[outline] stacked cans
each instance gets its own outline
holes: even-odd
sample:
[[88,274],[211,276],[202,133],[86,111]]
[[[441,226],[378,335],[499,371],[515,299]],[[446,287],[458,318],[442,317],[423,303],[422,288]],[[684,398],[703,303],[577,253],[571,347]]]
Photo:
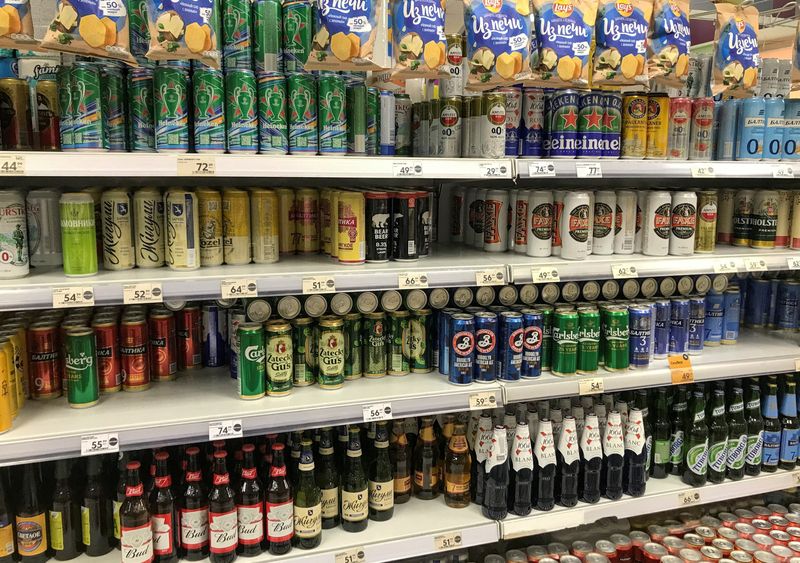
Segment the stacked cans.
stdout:
[[787,248],[800,248],[800,194],[786,190],[761,190],[744,189],[740,190],[720,190],[719,195],[719,209],[717,235],[717,242],[721,244],[729,244],[757,249]]
[[786,99],[779,97],[754,97],[746,99],[728,99],[717,105],[715,116],[716,148],[714,156],[715,160],[800,160],[800,100]]

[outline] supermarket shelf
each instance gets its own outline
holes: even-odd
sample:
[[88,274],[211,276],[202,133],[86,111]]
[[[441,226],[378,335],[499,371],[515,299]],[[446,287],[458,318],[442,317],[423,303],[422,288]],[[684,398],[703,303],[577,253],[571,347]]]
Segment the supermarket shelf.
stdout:
[[[704,504],[796,487],[800,479],[800,471],[788,471],[780,470],[775,473],[745,478],[739,481],[726,481],[720,484],[708,484],[699,488],[694,488],[681,482],[678,476],[670,476],[662,480],[652,478],[648,480],[646,494],[636,498],[626,496],[616,501],[603,500],[593,505],[578,502],[578,506],[570,508],[558,507],[548,512],[535,512],[525,517],[510,516],[500,523],[501,537],[505,540],[561,530],[595,522],[600,519],[609,517],[624,518]],[[680,494],[689,491],[695,492],[699,497],[686,501]]]
[[602,178],[651,178],[655,179],[676,178],[694,178],[698,179],[717,178],[790,178],[800,176],[800,163],[774,162],[692,161],[652,160],[641,161],[633,160],[588,160],[582,159],[544,160],[548,173],[542,168],[543,161],[539,159],[518,159],[516,163],[518,176],[523,179],[546,179],[555,173],[555,177],[572,178],[578,177],[578,167],[593,164],[599,165]]
[[246,401],[239,399],[236,384],[229,376],[226,368],[207,368],[188,375],[182,375],[175,382],[156,383],[146,392],[103,395],[98,405],[88,409],[74,410],[68,407],[64,398],[26,403],[9,432],[0,436],[0,466],[81,455],[81,437],[97,433],[117,432],[121,450],[126,450],[193,441],[208,441],[210,422],[240,419],[245,436],[359,422],[363,422],[363,406],[390,403],[394,418],[469,409],[469,394],[495,391],[497,406],[502,406],[502,393],[499,384],[460,386],[449,385],[444,376],[434,373],[347,382],[342,390],[327,391],[315,386],[294,389],[289,396]]
[[[754,376],[796,371],[796,361],[800,359],[800,348],[795,340],[781,338],[777,333],[751,332],[744,331],[736,345],[705,348],[703,355],[691,357],[695,381],[719,380],[728,378]],[[560,377],[547,372],[538,378],[503,384],[505,403],[555,398],[580,394],[578,379],[591,376]],[[594,377],[602,377],[605,392],[611,392],[672,384],[671,373],[665,360],[654,360],[654,366],[646,370],[631,370],[620,372],[607,372],[601,368]]]
[[323,255],[286,257],[273,264],[252,264],[244,266],[230,266],[210,267],[192,271],[177,271],[166,268],[117,271],[102,271],[96,276],[73,278],[66,277],[60,268],[35,268],[27,278],[0,281],[0,310],[39,309],[52,307],[52,295],[55,287],[92,286],[96,305],[123,304],[123,286],[127,284],[161,282],[164,299],[215,299],[221,296],[220,283],[224,280],[236,280],[255,279],[260,296],[295,294],[302,293],[303,279],[312,276],[334,276],[336,292],[398,289],[398,276],[402,273],[423,273],[427,275],[429,287],[476,286],[476,273],[491,267],[505,271],[504,257],[469,249],[436,247],[432,256],[412,262],[394,262],[348,266],[334,263]]
[[508,264],[512,283],[531,283],[532,279],[531,267],[554,267],[562,281],[594,280],[613,278],[612,267],[618,265],[635,266],[639,279],[654,276],[701,274],[711,274],[724,265],[730,269],[731,262],[738,272],[746,272],[750,268],[747,263],[755,259],[764,262],[763,266],[770,270],[785,270],[789,268],[788,259],[800,257],[800,252],[788,249],[758,250],[744,247],[718,246],[713,254],[696,254],[689,256],[667,256],[663,257],[647,256],[642,254],[601,256],[591,254],[586,260],[576,261],[563,259],[556,257],[536,258],[514,253],[506,253],[504,258]]

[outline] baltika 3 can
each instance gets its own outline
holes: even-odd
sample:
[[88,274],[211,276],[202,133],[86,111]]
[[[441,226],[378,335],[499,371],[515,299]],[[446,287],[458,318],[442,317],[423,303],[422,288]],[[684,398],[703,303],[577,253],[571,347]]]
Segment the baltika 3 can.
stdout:
[[475,323],[473,314],[455,313],[450,318],[450,327],[449,332],[451,336],[448,346],[449,353],[448,366],[448,381],[453,384],[460,385],[472,384],[473,378],[475,355]]
[[498,378],[498,317],[494,312],[482,312],[474,314],[475,330],[475,348],[473,380],[480,383],[492,383]]
[[706,301],[706,297],[690,297],[688,347],[688,353],[691,355],[698,355],[702,354],[705,338]]
[[543,316],[540,312],[529,309],[523,309],[521,312],[523,316],[524,334],[524,339],[523,343],[524,347],[521,372],[521,378],[538,378],[541,374],[541,357],[543,334]]
[[603,156],[603,125],[604,103],[604,93],[597,91],[592,91],[579,94],[579,107],[577,137],[577,158],[599,158]]
[[743,99],[739,113],[736,148],[736,160],[760,160],[763,155],[765,127],[765,114],[766,110],[765,99],[760,97]]
[[578,91],[568,89],[556,91],[550,96],[550,115],[547,140],[545,142],[545,147],[549,158],[575,158],[578,154],[578,126],[580,107],[580,96]]
[[652,331],[652,316],[649,306],[636,305],[628,307],[629,321],[629,367],[632,369],[645,369],[649,367],[650,361],[650,349],[653,336]]
[[500,366],[498,379],[505,381],[518,381],[521,376],[524,342],[523,314],[513,311],[505,311],[499,314],[499,350],[498,355]]
[[670,310],[670,331],[669,354],[683,354],[688,352],[689,330],[690,302],[688,298],[678,297],[671,299]]

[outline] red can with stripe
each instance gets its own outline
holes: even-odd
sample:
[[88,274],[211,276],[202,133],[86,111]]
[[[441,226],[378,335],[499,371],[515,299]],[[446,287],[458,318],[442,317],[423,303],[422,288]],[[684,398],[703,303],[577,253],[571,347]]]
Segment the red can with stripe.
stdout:
[[176,313],[176,333],[178,370],[183,370],[199,368],[202,364],[202,336],[201,315],[199,306],[195,305],[188,305]]
[[177,351],[175,319],[173,312],[165,309],[158,309],[151,312],[149,319],[149,334],[151,373],[151,379],[155,381],[164,381],[173,380],[177,372]]
[[30,326],[27,333],[27,344],[29,356],[29,379],[32,399],[48,399],[62,396],[62,377],[60,359],[59,331],[55,324],[44,323]]
[[98,372],[100,391],[104,393],[111,393],[120,391],[122,387],[122,372],[119,345],[119,326],[113,318],[101,317],[91,323],[95,333]]
[[142,391],[150,388],[150,373],[148,352],[147,324],[144,318],[137,317],[123,319],[120,329],[120,349],[123,383],[123,390],[128,391]]

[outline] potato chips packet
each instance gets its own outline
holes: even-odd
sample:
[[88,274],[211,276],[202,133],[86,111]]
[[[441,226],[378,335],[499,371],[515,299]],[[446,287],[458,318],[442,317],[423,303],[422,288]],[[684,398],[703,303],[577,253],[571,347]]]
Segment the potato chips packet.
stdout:
[[90,56],[120,60],[133,65],[137,64],[130,52],[128,14],[125,2],[111,2],[103,0],[58,0],[56,14],[41,43],[41,47],[51,50]]
[[29,50],[35,48],[38,42],[34,37],[33,24],[29,0],[0,0],[0,48],[13,48],[23,50]]
[[594,32],[598,4],[598,0],[534,0],[534,8],[536,19],[537,53],[534,57],[533,67],[533,80],[526,84],[555,88],[572,87],[589,87],[589,66],[591,46],[594,40]]
[[391,77],[400,79],[415,78],[436,78],[447,75],[443,71],[447,48],[444,31],[445,9],[446,0],[393,0],[391,4],[392,16],[392,49],[394,64]]
[[614,86],[647,85],[648,79],[646,62],[648,30],[653,8],[653,0],[600,0],[596,29],[596,44],[592,64],[592,86]]
[[727,3],[714,4],[717,12],[715,34],[715,48],[712,66],[712,79],[711,83],[712,95],[727,92],[736,97],[749,96],[757,90],[759,69],[761,63],[758,44],[759,14],[757,7],[736,5]]
[[464,0],[465,6],[464,17],[465,21],[468,64],[468,77],[467,86],[469,90],[481,91],[505,85],[510,85],[530,78],[530,61],[535,35],[531,5],[531,0]]
[[648,44],[648,74],[650,78],[667,86],[681,88],[686,81],[689,68],[689,56],[691,33],[689,20],[690,6],[690,0],[655,0]]
[[213,68],[220,68],[221,53],[219,44],[218,5],[214,0],[147,0],[147,14],[150,37],[150,45],[146,57],[151,60],[197,60]]

